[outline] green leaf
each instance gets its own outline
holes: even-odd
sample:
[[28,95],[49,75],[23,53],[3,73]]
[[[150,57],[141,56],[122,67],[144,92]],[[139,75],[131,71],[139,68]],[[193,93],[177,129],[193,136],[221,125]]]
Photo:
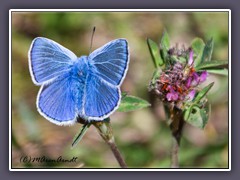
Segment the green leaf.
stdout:
[[160,51],[158,46],[155,42],[150,39],[147,39],[147,41],[150,53],[154,63],[155,67],[158,68],[158,67],[163,65],[164,63],[164,62],[160,55]]
[[92,123],[87,123],[89,124],[84,124],[81,129],[80,133],[76,134],[72,143],[72,148],[76,147],[76,146],[81,140],[89,128],[91,124]]
[[228,76],[228,69],[208,69],[207,72],[215,74],[224,75],[224,76]]
[[161,69],[159,68],[155,70],[151,79],[150,87],[153,88],[155,88],[156,83],[159,78],[161,73]]
[[198,104],[200,101],[207,93],[211,88],[213,86],[214,82],[211,83],[205,87],[199,92],[197,94],[193,101],[194,104]]
[[168,51],[170,48],[170,41],[169,36],[166,30],[164,30],[161,40],[160,47],[160,52],[161,56],[165,63],[167,62],[168,55]]
[[213,50],[214,42],[213,43],[213,38],[211,38],[206,44],[204,48],[202,57],[201,62],[210,61],[211,59],[212,54]]
[[161,40],[161,46],[163,46],[168,49],[170,48],[170,39],[168,34],[166,30],[164,30]]
[[196,38],[191,42],[191,46],[194,52],[195,59],[194,61],[194,65],[196,66],[200,64],[201,62],[201,60],[203,52],[205,45],[204,41],[200,38]]
[[184,120],[187,121],[188,120],[190,115],[192,111],[193,105],[184,110]]
[[187,63],[187,59],[183,57],[180,56],[178,59],[179,62],[183,64],[186,64]]
[[217,69],[226,68],[228,65],[228,61],[216,60],[212,60],[214,61],[209,61],[203,62],[194,68],[198,71],[199,70]]
[[179,62],[183,64],[186,64],[187,60],[185,57],[183,57],[179,56],[179,57],[176,55],[171,55],[170,57],[169,55],[169,60],[171,64],[175,64],[175,62]]
[[126,95],[127,97],[127,92],[122,92],[121,94],[122,100]]
[[146,101],[140,98],[133,96],[128,95],[126,96],[125,97],[121,99],[121,101],[120,105],[118,109],[119,112],[127,112],[136,110],[150,106],[150,104]]
[[[184,115],[184,119],[185,121],[194,126],[198,128],[204,129],[202,128],[204,128],[208,121],[208,117],[209,115],[208,110],[207,112],[205,108],[202,108],[202,109],[195,105],[196,106],[193,106],[186,111]],[[185,115],[187,112],[188,114],[189,115]]]
[[207,102],[204,108],[203,108],[206,114],[208,119],[209,119],[209,117],[211,113],[211,104],[208,102]]

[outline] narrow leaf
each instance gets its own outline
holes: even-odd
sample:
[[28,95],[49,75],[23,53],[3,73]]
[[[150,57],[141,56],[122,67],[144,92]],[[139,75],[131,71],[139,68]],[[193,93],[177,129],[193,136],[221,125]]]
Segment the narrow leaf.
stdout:
[[201,63],[201,60],[203,52],[205,45],[205,44],[201,38],[197,38],[193,39],[193,40],[191,44],[192,50],[193,48],[195,59],[194,57],[195,61],[194,59],[194,65],[197,66]]
[[147,39],[147,41],[150,53],[154,63],[155,67],[158,68],[158,67],[163,65],[164,63],[164,62],[160,55],[160,51],[158,46],[155,42],[150,39]]
[[217,74],[221,75],[228,76],[228,69],[207,69],[207,72],[210,73]]
[[227,68],[228,66],[228,61],[216,60],[212,60],[214,61],[209,61],[203,62],[199,65],[194,68],[197,70],[203,70],[212,69],[216,69]]
[[164,30],[161,40],[161,46],[163,46],[168,49],[170,48],[170,39],[168,34],[166,30]]
[[211,88],[213,86],[214,82],[210,83],[208,86],[204,87],[200,92],[199,91],[193,101],[194,104],[197,104],[199,101],[200,103],[200,101],[207,93]]
[[72,144],[72,148],[74,148],[81,140],[89,128],[91,124],[92,123],[87,123],[89,124],[84,124],[81,129],[80,133],[76,134],[75,138],[74,139]]
[[191,106],[187,108],[184,112],[184,119],[186,122],[189,118],[192,111],[193,106]]
[[212,54],[213,50],[214,42],[213,43],[213,38],[211,38],[206,44],[204,48],[201,62],[210,61],[211,59]]
[[170,41],[169,36],[166,30],[164,30],[161,40],[160,47],[160,52],[161,56],[165,63],[167,62],[168,52],[168,51],[170,48]]
[[155,70],[151,79],[150,88],[155,88],[155,86],[157,82],[157,80],[158,80],[160,76],[161,70],[160,68],[159,68]]
[[146,101],[140,98],[133,96],[128,95],[123,98],[122,99],[120,105],[118,109],[119,112],[127,112],[136,110],[150,106],[150,104]]

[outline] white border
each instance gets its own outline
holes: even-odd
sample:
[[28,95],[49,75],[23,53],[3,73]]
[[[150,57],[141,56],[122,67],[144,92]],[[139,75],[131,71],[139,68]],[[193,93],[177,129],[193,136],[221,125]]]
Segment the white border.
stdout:
[[[231,171],[231,10],[229,9],[10,9],[9,12],[9,170],[12,171]],[[144,168],[132,169],[131,168],[127,169],[108,169],[110,168],[98,169],[93,168],[91,169],[50,169],[12,169],[12,160],[11,143],[11,139],[12,115],[11,117],[12,111],[12,101],[11,96],[12,88],[11,79],[12,81],[11,62],[11,46],[12,48],[11,39],[11,12],[41,12],[43,11],[50,12],[50,11],[59,12],[64,12],[68,11],[71,12],[90,12],[88,11],[97,12],[133,12],[197,12],[216,12],[223,11],[229,13],[229,20],[228,18],[229,24],[229,54],[228,52],[229,60],[229,104],[228,102],[229,110],[228,124],[229,126],[229,140],[228,138],[229,144],[229,155],[228,159],[229,163],[229,169],[198,169],[200,168],[192,169],[160,169],[162,168],[156,169],[148,169]]]

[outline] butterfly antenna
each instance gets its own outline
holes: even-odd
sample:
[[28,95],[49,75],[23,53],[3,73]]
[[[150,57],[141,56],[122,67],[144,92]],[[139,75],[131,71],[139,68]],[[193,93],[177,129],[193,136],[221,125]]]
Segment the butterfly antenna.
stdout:
[[96,27],[94,25],[91,38],[91,42],[89,52],[90,55],[92,47],[93,38],[95,31]]

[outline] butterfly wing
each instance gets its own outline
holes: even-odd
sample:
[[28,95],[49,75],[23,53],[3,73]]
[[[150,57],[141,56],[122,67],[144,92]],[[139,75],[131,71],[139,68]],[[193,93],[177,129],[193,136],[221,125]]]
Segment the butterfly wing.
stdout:
[[67,75],[60,77],[49,83],[42,85],[37,98],[37,106],[38,110],[40,113],[42,115],[51,122],[52,122],[58,125],[69,125],[74,123],[76,118],[76,111],[77,101],[76,97],[77,97],[82,100],[82,92],[80,91],[75,91],[82,88],[78,81],[74,80],[71,76]]
[[98,120],[102,120],[108,116],[118,107],[120,100],[120,91],[118,87],[107,83],[96,76],[92,75],[89,75],[87,79],[86,89],[85,94],[86,92],[86,99],[84,105],[84,111],[85,117],[86,115],[88,119]]
[[95,75],[104,80],[115,86],[120,85],[124,78],[126,74],[128,67],[129,59],[128,44],[126,40],[124,39],[118,39],[112,41],[108,43],[102,47],[96,50],[89,55],[89,59],[90,63],[94,66]]
[[98,120],[102,120],[109,116],[113,112],[118,108],[120,101],[121,97],[120,90],[119,86],[120,86],[126,74],[128,67],[129,60],[128,45],[126,39],[118,39],[108,43],[102,47],[96,50],[90,54],[88,59],[91,66],[91,69],[88,76],[86,80],[86,87],[84,92],[85,96],[84,104],[83,106],[84,110],[84,114],[90,119]]
[[70,70],[71,66],[73,63],[73,61],[77,59],[76,55],[72,52],[59,44],[49,39],[41,37],[38,37],[33,40],[29,52],[29,67],[33,82],[37,85],[40,85],[62,75]]

